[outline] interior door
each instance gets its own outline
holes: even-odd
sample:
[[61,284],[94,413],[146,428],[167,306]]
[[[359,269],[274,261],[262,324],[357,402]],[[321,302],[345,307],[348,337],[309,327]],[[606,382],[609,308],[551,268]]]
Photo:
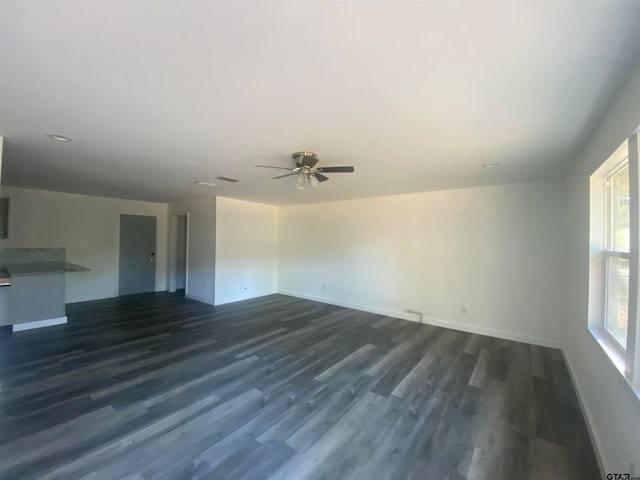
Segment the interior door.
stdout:
[[124,295],[155,291],[156,217],[149,216],[129,215],[121,214],[120,219],[120,243],[119,266],[119,294]]

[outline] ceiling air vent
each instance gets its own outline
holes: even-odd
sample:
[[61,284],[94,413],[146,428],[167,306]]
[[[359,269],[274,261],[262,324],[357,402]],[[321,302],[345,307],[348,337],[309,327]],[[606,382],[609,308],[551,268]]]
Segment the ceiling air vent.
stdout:
[[218,180],[234,183],[239,181],[236,179],[231,178],[223,176],[216,176],[218,177],[214,177]]

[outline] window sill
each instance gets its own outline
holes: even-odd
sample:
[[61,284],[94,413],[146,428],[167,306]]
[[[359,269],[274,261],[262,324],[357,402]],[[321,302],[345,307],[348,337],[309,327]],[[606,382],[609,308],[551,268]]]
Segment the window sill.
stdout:
[[619,352],[617,348],[612,345],[612,341],[598,329],[589,328],[590,332],[619,373],[619,377],[636,400],[640,401],[640,389],[632,384],[625,374],[625,359]]

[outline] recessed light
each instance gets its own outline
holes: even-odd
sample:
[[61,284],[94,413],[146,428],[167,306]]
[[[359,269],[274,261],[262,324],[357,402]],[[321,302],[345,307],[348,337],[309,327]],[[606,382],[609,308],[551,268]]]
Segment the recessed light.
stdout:
[[64,136],[65,135],[53,134],[46,134],[49,139],[61,142],[71,142],[74,140],[70,137]]
[[124,190],[125,188],[124,186],[120,185],[114,185],[113,188],[117,190]]
[[501,164],[497,163],[490,163],[482,165],[482,168],[495,168],[499,166]]
[[218,186],[214,183],[201,181],[195,181],[194,183],[197,185],[210,187],[214,187]]

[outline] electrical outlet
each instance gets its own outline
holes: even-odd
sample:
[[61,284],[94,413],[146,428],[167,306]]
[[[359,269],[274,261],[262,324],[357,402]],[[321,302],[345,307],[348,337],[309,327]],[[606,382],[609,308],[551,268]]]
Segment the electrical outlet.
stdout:
[[465,306],[461,306],[460,311],[461,314],[466,315],[467,313],[467,307]]
[[322,290],[325,290],[326,289],[326,285],[324,284],[322,284]]

